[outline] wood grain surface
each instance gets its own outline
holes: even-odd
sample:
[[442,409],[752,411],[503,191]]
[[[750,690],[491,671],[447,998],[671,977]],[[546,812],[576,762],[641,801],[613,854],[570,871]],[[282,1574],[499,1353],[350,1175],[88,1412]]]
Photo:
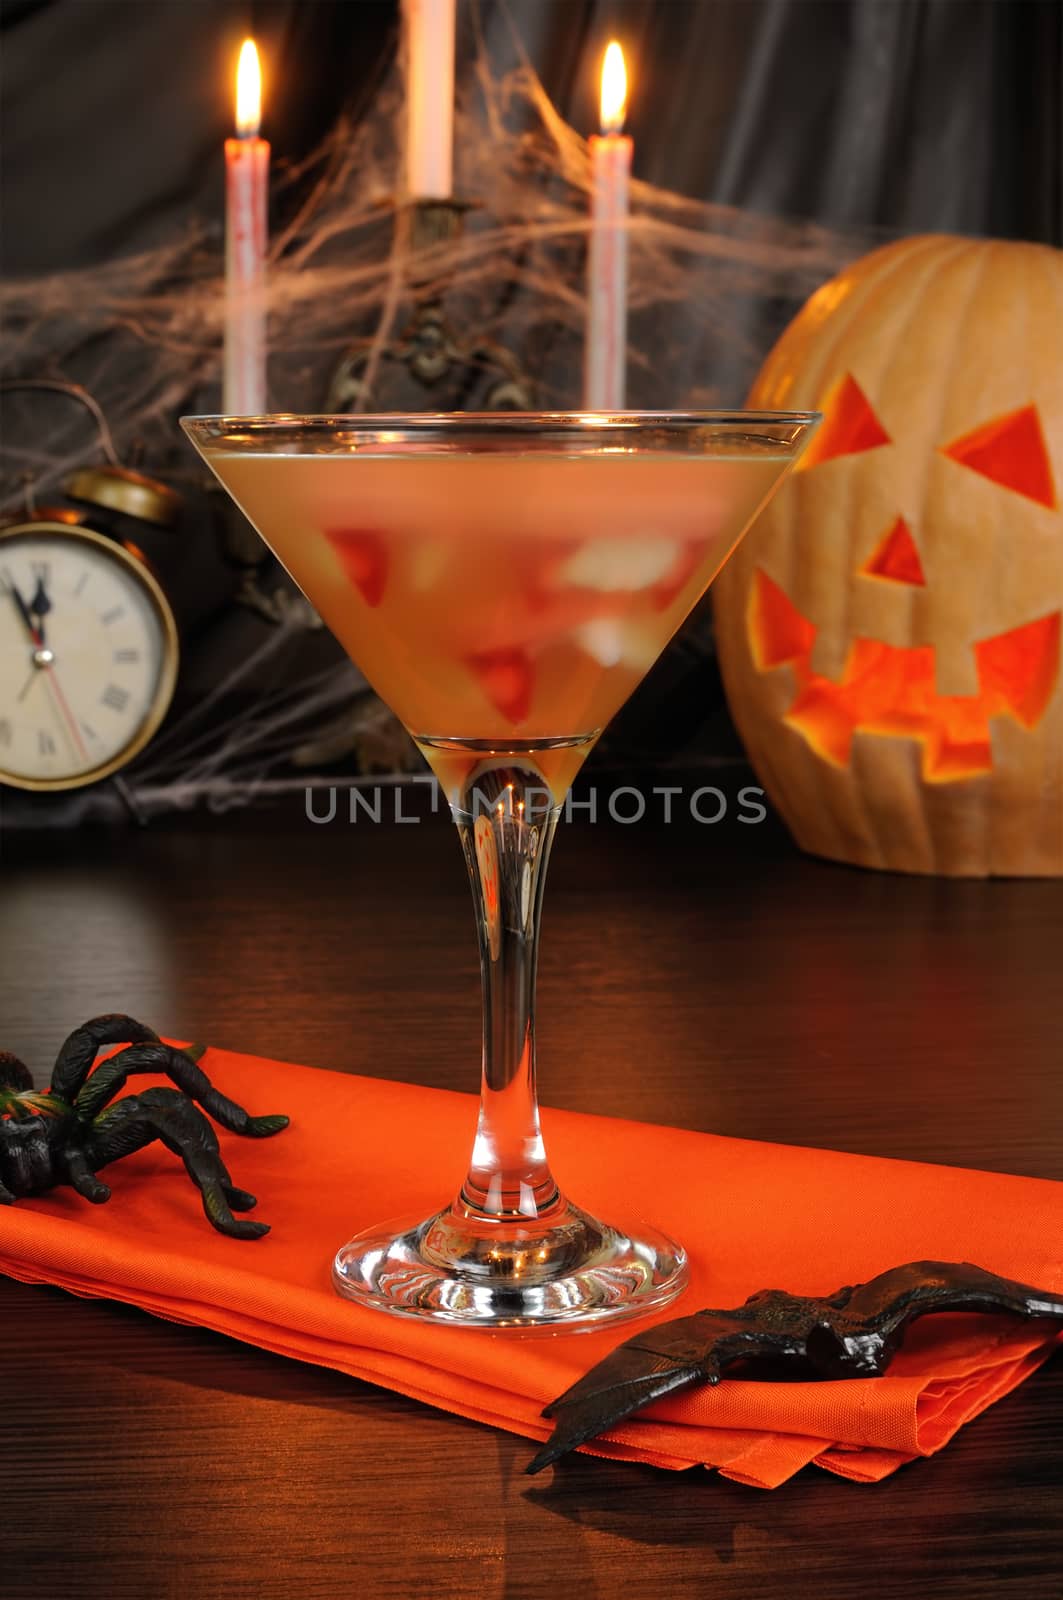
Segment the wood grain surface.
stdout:
[[[770,1495],[696,1471],[679,1475],[576,1456],[539,1480],[524,1477],[528,1443],[335,1375],[119,1307],[2,1282],[0,1312],[6,1380],[0,1410],[0,1596],[7,1600],[192,1596],[199,1600],[638,1597],[1063,1600],[1063,1363],[1059,1358],[962,1432],[947,1450],[871,1488],[809,1470]],[[946,882],[861,873],[799,858],[771,827],[700,826],[688,820],[671,825],[576,822],[561,829],[547,893],[540,984],[540,1080],[545,1103],[737,1135],[1063,1178],[1063,884]],[[64,1033],[99,1010],[124,1009],[171,1034],[291,1060],[450,1087],[475,1087],[478,1058],[478,985],[469,898],[458,847],[442,817],[415,825],[310,824],[299,801],[270,814],[152,825],[148,830],[0,837],[0,1046],[17,1051],[43,1080]]]

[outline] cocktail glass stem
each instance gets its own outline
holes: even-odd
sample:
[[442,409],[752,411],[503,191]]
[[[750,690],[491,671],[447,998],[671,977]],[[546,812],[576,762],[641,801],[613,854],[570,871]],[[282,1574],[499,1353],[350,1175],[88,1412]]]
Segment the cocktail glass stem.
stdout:
[[[535,996],[539,925],[547,864],[561,809],[529,751],[484,754],[466,745],[469,772],[450,791],[451,808],[467,862],[476,915],[483,987],[483,1049],[480,1105],[471,1159],[463,1184],[451,1204],[427,1219],[393,1224],[361,1234],[337,1253],[333,1277],[340,1292],[378,1309],[448,1318],[471,1326],[532,1326],[640,1314],[672,1300],[686,1282],[686,1257],[678,1245],[643,1222],[633,1229],[614,1218],[602,1222],[567,1199],[555,1181],[545,1153],[536,1092]],[[451,741],[418,740],[436,751]]]
[[537,1103],[535,1049],[535,994],[540,916],[548,860],[560,812],[538,774],[528,774],[519,767],[500,766],[483,775],[453,803],[453,812],[466,858],[476,913],[483,991],[483,1048],[480,1110],[470,1166],[457,1203],[470,1215],[490,1219],[541,1217],[556,1207],[560,1195],[546,1158]]

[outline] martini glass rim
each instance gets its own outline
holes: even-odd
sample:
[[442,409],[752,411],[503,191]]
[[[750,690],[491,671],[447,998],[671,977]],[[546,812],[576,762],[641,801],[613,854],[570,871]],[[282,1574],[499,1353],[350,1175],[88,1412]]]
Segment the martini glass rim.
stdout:
[[386,431],[413,437],[438,433],[476,437],[558,432],[575,441],[584,431],[587,436],[656,429],[693,434],[705,429],[736,427],[790,427],[802,430],[822,420],[822,413],[812,410],[733,409],[678,411],[625,409],[602,411],[329,413],[191,414],[180,417],[180,425],[190,434],[216,430],[219,435],[238,430],[248,444],[247,434],[263,439],[301,429],[310,435],[341,431],[371,434]]

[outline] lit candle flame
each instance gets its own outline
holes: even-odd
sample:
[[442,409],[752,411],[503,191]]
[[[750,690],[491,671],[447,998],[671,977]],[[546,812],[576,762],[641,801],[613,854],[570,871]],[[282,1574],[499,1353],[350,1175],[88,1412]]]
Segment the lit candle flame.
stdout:
[[253,40],[247,38],[241,47],[236,78],[236,130],[239,138],[256,138],[259,132],[261,117],[261,73],[257,49]]
[[603,135],[615,135],[621,133],[626,115],[627,85],[627,74],[622,49],[617,41],[612,41],[607,48],[602,66],[600,108],[600,126]]

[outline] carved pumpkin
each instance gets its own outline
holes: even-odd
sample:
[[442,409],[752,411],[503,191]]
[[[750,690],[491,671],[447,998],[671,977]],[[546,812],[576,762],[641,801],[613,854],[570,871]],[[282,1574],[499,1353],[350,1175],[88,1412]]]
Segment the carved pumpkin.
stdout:
[[753,408],[821,409],[825,417],[803,460],[718,578],[714,590],[718,649],[731,711],[763,786],[803,848],[834,859],[897,870],[962,874],[1063,874],[1063,684],[1060,669],[1063,555],[1063,253],[1044,246],[931,236],[902,240],[863,259],[816,292],[771,352],[750,394]]

